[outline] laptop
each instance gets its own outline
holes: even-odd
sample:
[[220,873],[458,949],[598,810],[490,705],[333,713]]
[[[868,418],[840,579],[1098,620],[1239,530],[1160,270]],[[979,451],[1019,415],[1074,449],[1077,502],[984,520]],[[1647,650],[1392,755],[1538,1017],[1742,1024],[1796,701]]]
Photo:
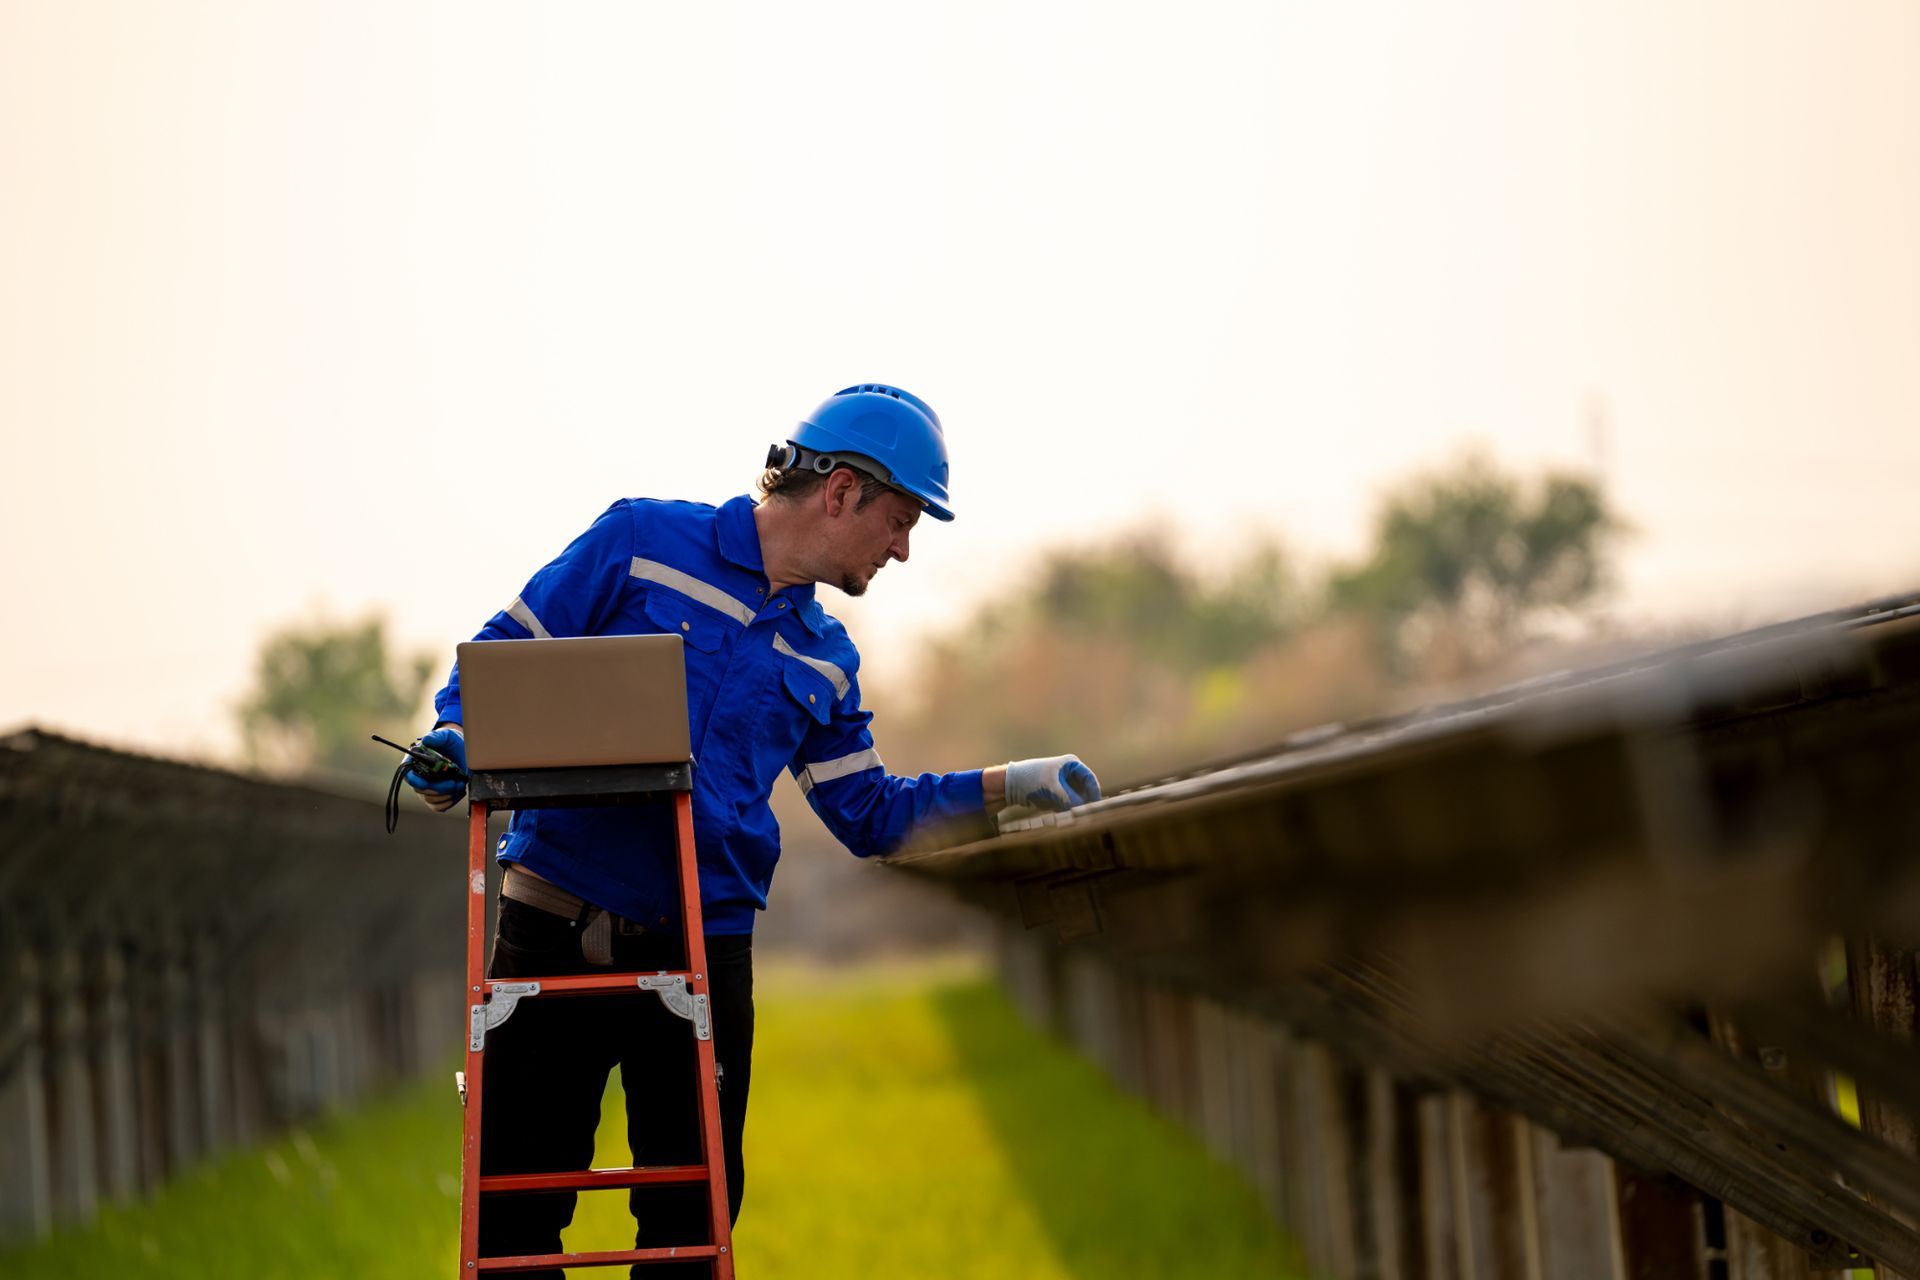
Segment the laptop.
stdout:
[[457,645],[468,768],[474,771],[686,762],[691,756],[682,642],[677,634],[465,642]]

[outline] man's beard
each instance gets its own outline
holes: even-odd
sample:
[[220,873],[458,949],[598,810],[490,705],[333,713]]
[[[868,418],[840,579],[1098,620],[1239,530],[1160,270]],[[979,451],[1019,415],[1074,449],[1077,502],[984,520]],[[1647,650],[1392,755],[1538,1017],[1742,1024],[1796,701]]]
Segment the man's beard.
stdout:
[[843,574],[840,588],[846,595],[857,597],[863,595],[871,579],[861,579],[851,573]]

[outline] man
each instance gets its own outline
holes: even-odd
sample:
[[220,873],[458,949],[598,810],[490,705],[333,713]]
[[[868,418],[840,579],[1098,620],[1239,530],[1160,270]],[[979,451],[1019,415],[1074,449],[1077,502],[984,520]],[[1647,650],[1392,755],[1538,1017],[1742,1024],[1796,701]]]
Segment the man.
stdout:
[[[1073,755],[912,779],[887,774],[873,746],[852,639],[814,600],[821,581],[857,597],[891,561],[904,562],[921,513],[949,522],[947,453],[940,422],[928,404],[894,387],[867,383],[833,395],[770,454],[758,504],[743,495],[719,507],[642,499],[618,501],[481,629],[478,640],[665,632],[683,636],[693,756],[693,804],[730,1213],[737,1218],[745,1178],[740,1151],[748,1091],[753,1027],[751,933],[779,855],[779,833],[768,802],[779,771],[790,771],[829,830],[858,857],[887,854],[923,823],[964,820],[1014,804],[1058,811],[1100,797],[1095,775]],[[615,1002],[528,1001],[489,1038],[482,1157],[484,1173],[586,1169],[608,1071],[620,1064],[634,1164],[696,1163],[699,1149],[692,1035],[655,1000],[624,997]],[[681,966],[672,833],[656,808],[626,807],[520,811],[497,849],[506,870],[489,973],[494,978]],[[573,1194],[490,1197],[479,1242],[482,1255],[556,1253],[575,1203]],[[639,1248],[704,1241],[704,1187],[666,1187],[631,1192]],[[464,765],[458,666],[435,699],[439,722],[421,741]],[[464,789],[407,777],[436,810],[452,808]],[[635,1276],[671,1276],[675,1267],[634,1267]]]

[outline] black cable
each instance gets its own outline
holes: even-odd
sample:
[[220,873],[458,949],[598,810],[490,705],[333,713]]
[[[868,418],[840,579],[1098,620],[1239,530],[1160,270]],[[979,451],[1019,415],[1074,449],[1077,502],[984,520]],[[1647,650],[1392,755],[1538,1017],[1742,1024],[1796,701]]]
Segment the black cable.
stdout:
[[410,748],[376,735],[371,735],[372,740],[401,751],[404,757],[392,778],[387,798],[385,812],[386,829],[389,835],[395,833],[400,807],[399,793],[409,771],[417,771],[428,781],[451,779],[464,783],[470,780],[468,773],[446,757],[431,749],[423,747],[418,739]]
[[385,824],[387,833],[391,835],[396,830],[400,807],[400,792],[407,772],[413,765],[411,758],[404,758],[393,775],[386,801],[385,814]]

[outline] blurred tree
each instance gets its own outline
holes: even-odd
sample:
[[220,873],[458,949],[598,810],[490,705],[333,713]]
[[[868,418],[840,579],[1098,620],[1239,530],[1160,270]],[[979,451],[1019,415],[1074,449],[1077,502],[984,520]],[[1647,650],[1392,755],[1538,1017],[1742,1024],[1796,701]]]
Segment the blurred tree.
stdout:
[[323,621],[286,627],[267,637],[259,652],[253,689],[237,710],[248,756],[259,767],[291,772],[320,769],[385,778],[398,759],[392,751],[369,740],[373,731],[403,740],[410,736],[436,662],[424,652],[401,658],[389,654],[384,620],[374,616],[342,625]]
[[1130,534],[1110,546],[1057,552],[1047,559],[1022,611],[1031,625],[1125,638],[1147,655],[1184,671],[1239,661],[1285,632],[1291,623],[1292,585],[1279,547],[1259,543],[1218,582],[1210,582],[1181,562],[1164,531],[1150,529]]
[[1535,620],[1553,610],[1569,610],[1591,601],[1607,583],[1611,542],[1622,529],[1594,481],[1563,473],[1548,473],[1537,486],[1526,487],[1475,453],[1449,469],[1419,477],[1389,495],[1375,520],[1375,548],[1367,561],[1333,574],[1328,585],[1331,604],[1375,619],[1389,656],[1403,673],[1417,666],[1429,677],[1450,678],[1485,669],[1509,652]]
[[1374,548],[1364,560],[1303,588],[1279,546],[1255,542],[1232,564],[1194,566],[1159,529],[1135,532],[1103,546],[1057,552],[966,625],[930,646],[911,678],[900,719],[879,726],[891,764],[934,769],[1072,750],[1085,755],[1111,784],[1263,749],[1301,728],[1383,712],[1411,676],[1433,682],[1488,672],[1552,612],[1569,613],[1593,599],[1606,583],[1611,543],[1621,528],[1596,484],[1577,476],[1550,474],[1529,486],[1471,455],[1458,465],[1415,479],[1390,495],[1376,520]]
[[1249,689],[1265,697],[1278,688],[1269,661],[1253,685],[1243,677],[1249,663],[1289,641],[1304,617],[1303,599],[1280,547],[1255,541],[1232,564],[1198,567],[1178,554],[1164,531],[1146,528],[1106,545],[1057,551],[1044,560],[1033,577],[951,636],[936,642],[915,674],[905,722],[883,726],[890,756],[930,767],[1078,750],[1096,754],[1108,769],[1129,775],[1161,769],[1251,736]]

